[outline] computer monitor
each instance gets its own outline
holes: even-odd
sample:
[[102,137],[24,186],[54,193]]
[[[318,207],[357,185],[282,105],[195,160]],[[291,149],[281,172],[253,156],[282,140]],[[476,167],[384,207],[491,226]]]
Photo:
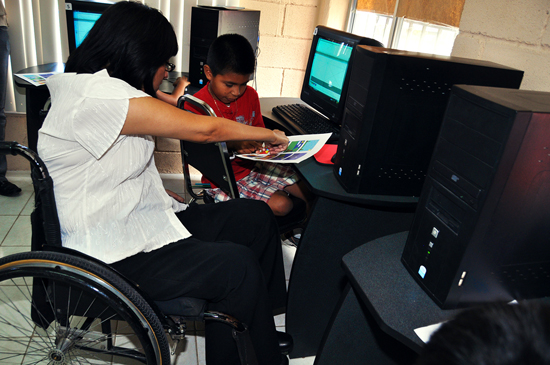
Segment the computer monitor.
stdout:
[[335,123],[339,125],[343,114],[344,106],[350,75],[352,56],[357,45],[383,46],[378,41],[323,26],[317,26],[314,33],[301,92],[301,100]]
[[72,53],[82,42],[95,23],[106,9],[114,3],[113,1],[99,0],[65,0],[65,5],[67,25],[67,29],[69,48],[69,52]]

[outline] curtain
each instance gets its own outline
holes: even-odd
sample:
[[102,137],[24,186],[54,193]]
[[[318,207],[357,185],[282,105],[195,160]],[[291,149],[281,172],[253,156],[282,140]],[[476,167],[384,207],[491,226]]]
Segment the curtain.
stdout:
[[380,14],[389,15],[393,15],[395,10],[397,0],[357,0],[356,10],[372,12]]
[[[64,62],[69,54],[68,49],[67,30],[65,12],[65,0],[2,0],[5,5],[8,16],[10,41],[11,47],[9,76],[28,67],[55,62]],[[191,8],[196,5],[223,6],[239,6],[239,0],[141,0],[140,2],[160,10],[172,24],[177,36],[180,50],[173,60],[177,71],[188,72],[189,53]],[[25,112],[25,89],[15,86],[13,77],[9,77],[6,107],[6,112]]]
[[465,0],[357,0],[357,4],[356,9],[360,11],[366,11],[393,16],[397,2],[397,11],[396,16],[420,21],[430,23],[459,27],[460,19],[464,5]]

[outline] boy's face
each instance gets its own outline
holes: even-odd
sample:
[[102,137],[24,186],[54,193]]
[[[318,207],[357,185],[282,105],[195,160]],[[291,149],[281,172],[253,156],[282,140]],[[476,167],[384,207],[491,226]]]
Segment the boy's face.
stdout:
[[239,98],[244,92],[251,75],[249,74],[244,75],[231,72],[224,74],[213,75],[207,64],[204,67],[205,74],[210,83],[209,90],[214,98],[226,104],[230,104]]

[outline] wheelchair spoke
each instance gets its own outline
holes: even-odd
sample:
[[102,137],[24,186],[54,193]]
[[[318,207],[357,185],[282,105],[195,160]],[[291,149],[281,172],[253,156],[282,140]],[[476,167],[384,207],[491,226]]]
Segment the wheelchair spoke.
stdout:
[[161,323],[147,303],[133,287],[113,272],[87,260],[62,253],[42,252],[28,252],[0,258],[0,364],[19,364],[23,365],[40,364],[56,365],[83,364],[102,364],[121,363],[130,365],[139,364],[159,365],[169,358],[167,340]]

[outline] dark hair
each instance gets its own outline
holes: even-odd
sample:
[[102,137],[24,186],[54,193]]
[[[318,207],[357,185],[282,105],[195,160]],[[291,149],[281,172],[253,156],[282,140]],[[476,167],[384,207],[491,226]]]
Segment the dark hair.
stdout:
[[241,35],[237,34],[225,34],[220,36],[210,45],[206,63],[210,68],[214,76],[231,72],[241,75],[253,74],[255,67],[255,54],[251,45],[247,39]]
[[481,365],[550,364],[550,304],[538,301],[516,305],[496,304],[468,310],[460,313],[453,319],[443,324],[439,330],[434,333],[424,348],[417,361],[417,365],[459,365],[472,364]]
[[138,89],[142,89],[151,96],[155,96],[155,91],[153,87],[153,78],[159,67],[165,63],[173,56],[177,54],[178,48],[176,35],[170,23],[158,10],[136,2],[121,1],[109,7],[102,15],[95,24],[80,46],[72,52],[67,61],[65,69],[66,72],[86,73],[94,73],[106,68],[110,76],[121,79]]

